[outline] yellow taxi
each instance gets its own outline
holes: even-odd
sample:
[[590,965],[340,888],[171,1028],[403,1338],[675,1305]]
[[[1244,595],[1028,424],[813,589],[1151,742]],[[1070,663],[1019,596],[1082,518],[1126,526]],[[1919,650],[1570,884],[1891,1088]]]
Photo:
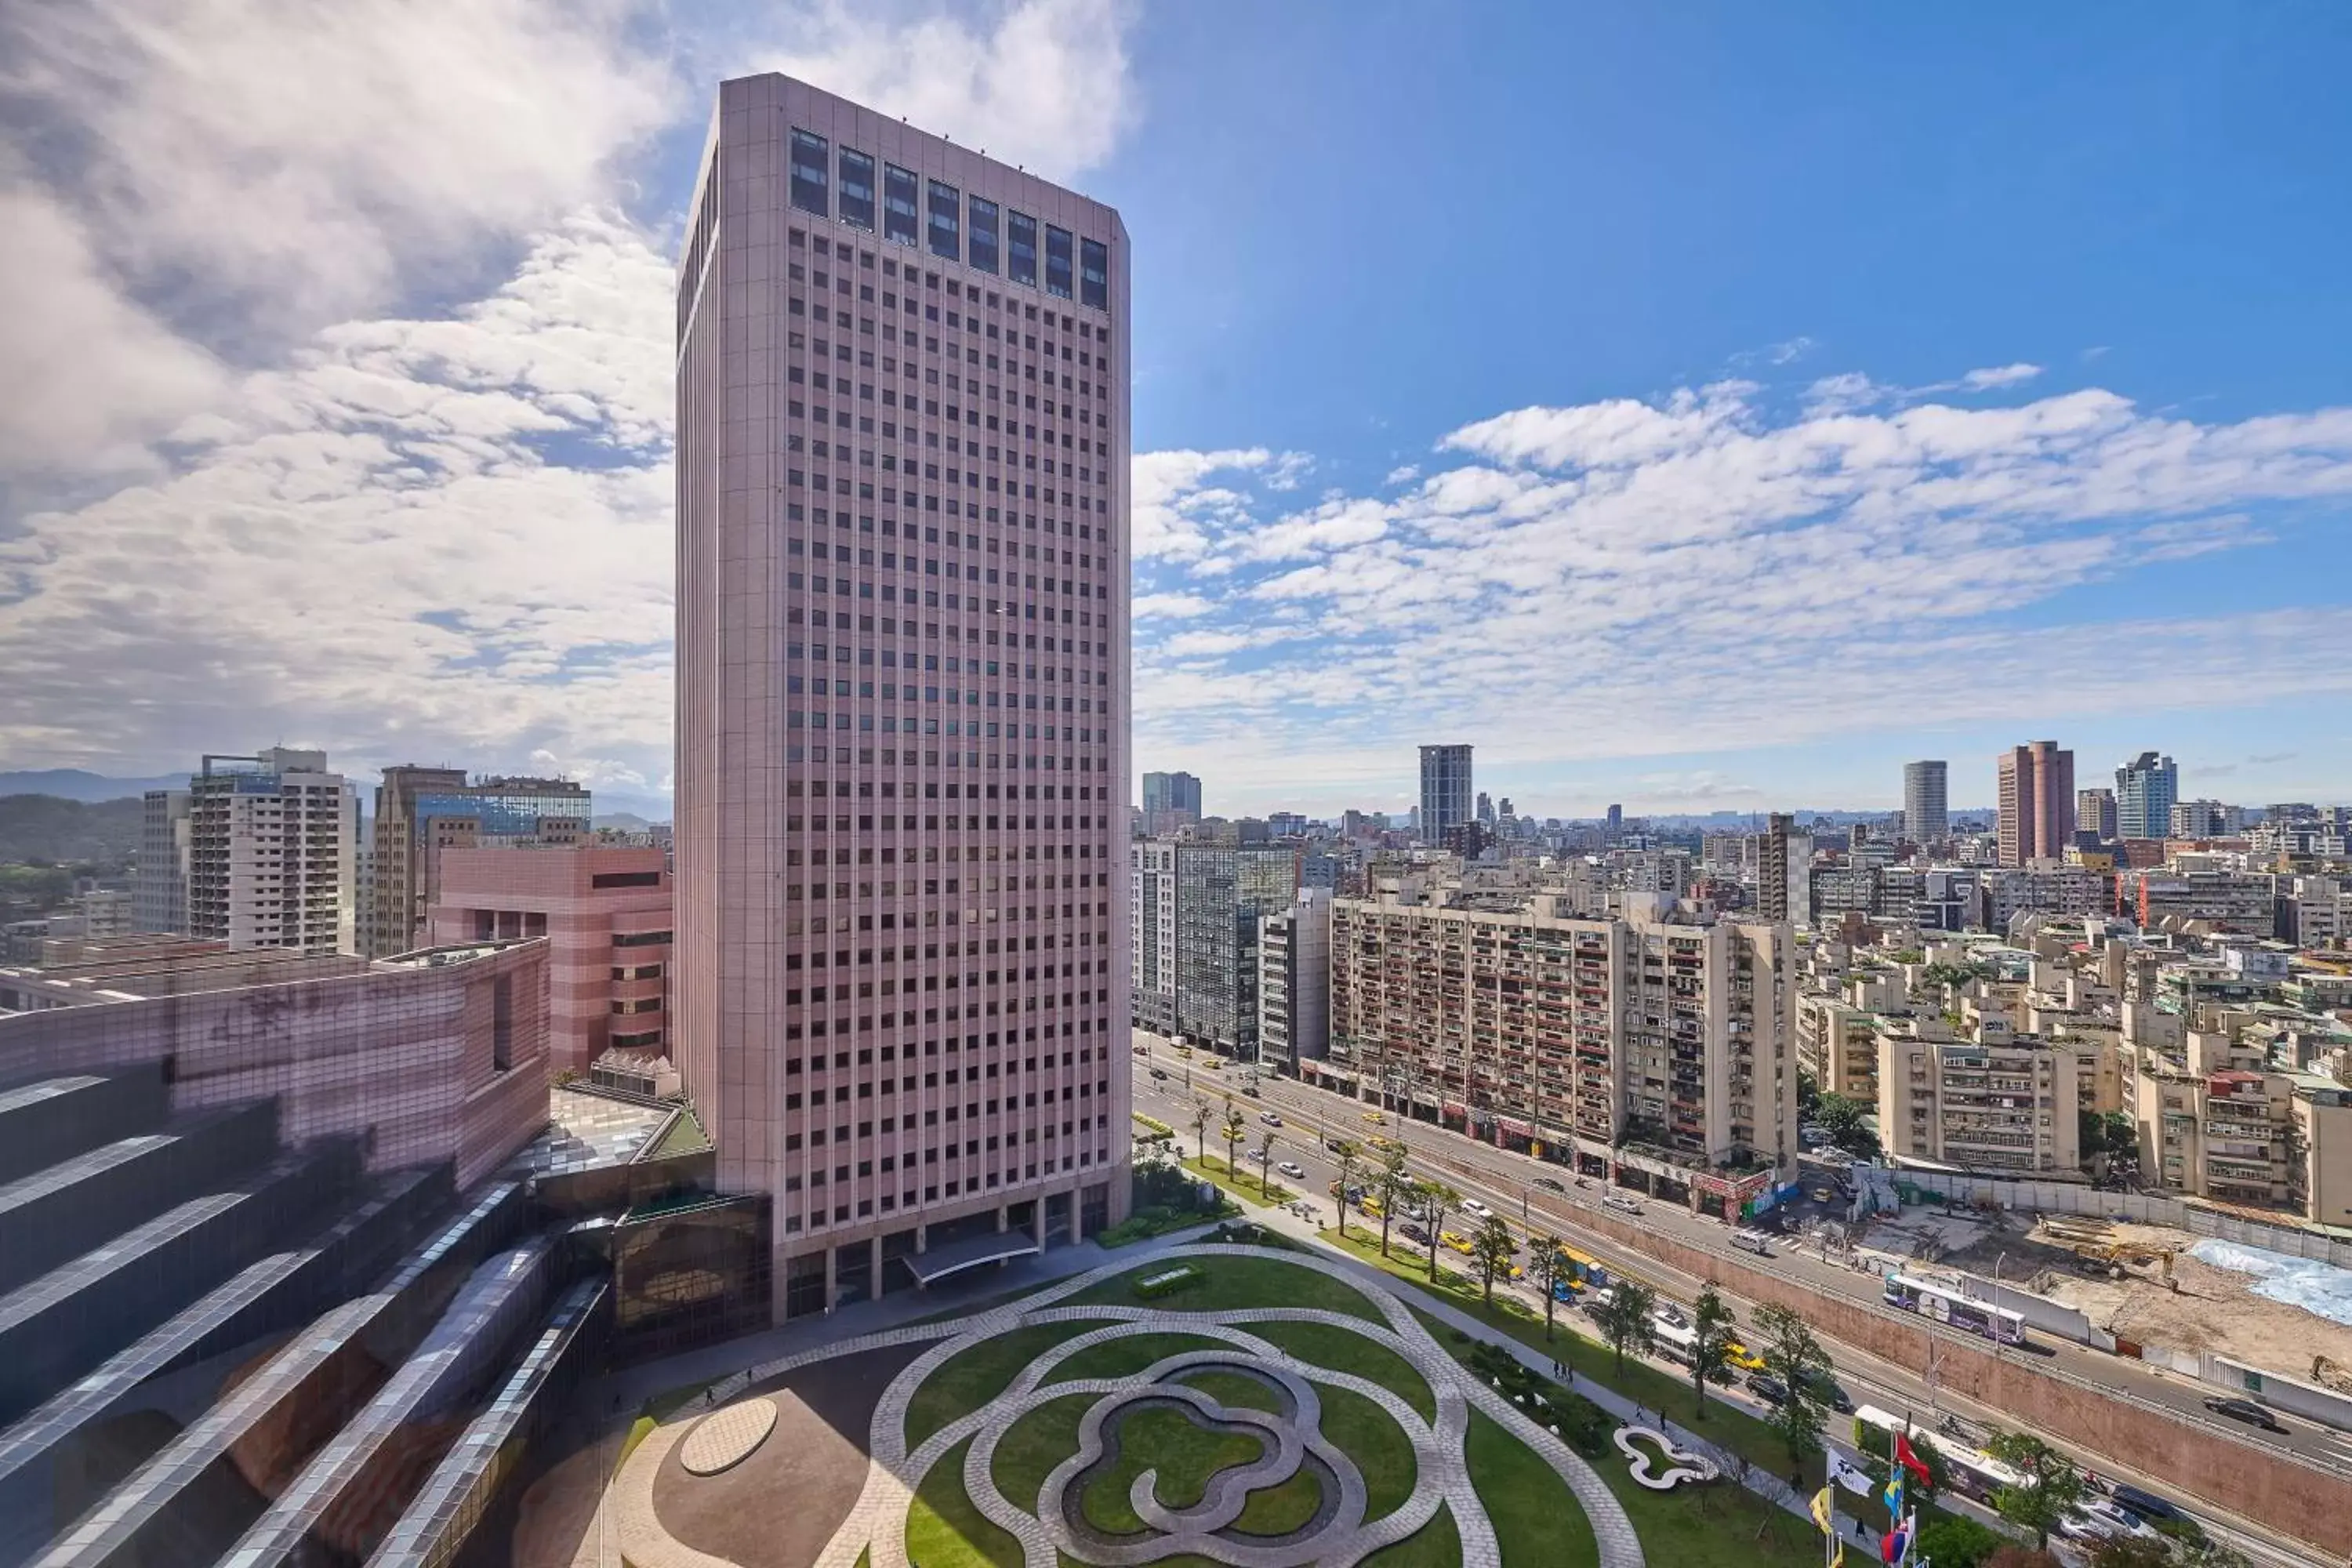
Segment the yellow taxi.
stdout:
[[1367,1194],[1360,1199],[1357,1206],[1362,1214],[1372,1218],[1382,1217],[1383,1206],[1381,1200],[1377,1195]]
[[1384,1126],[1388,1122],[1384,1111],[1374,1110],[1362,1113],[1362,1120],[1368,1123],[1378,1126]]
[[1370,1135],[1366,1141],[1369,1146],[1376,1150],[1385,1151],[1398,1146],[1395,1141],[1381,1135]]
[[1441,1233],[1441,1240],[1444,1245],[1466,1257],[1474,1251],[1474,1245],[1469,1239],[1457,1233],[1450,1231]]
[[1727,1340],[1725,1344],[1725,1358],[1727,1363],[1748,1372],[1763,1371],[1767,1363],[1750,1352],[1738,1340]]

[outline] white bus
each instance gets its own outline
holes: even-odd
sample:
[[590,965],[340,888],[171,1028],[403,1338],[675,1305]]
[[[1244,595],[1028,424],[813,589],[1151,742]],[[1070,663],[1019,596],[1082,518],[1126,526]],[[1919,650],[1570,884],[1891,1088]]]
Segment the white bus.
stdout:
[[2025,1343],[2024,1319],[2015,1311],[1970,1300],[1958,1291],[1897,1274],[1889,1274],[1884,1279],[1883,1299],[1886,1305],[1913,1312],[1949,1326],[2010,1344]]
[[1886,1447],[1891,1457],[1894,1435],[1906,1432],[1913,1448],[1933,1447],[1943,1461],[1949,1488],[1990,1507],[2000,1489],[2023,1486],[2023,1476],[1974,1447],[1948,1436],[1938,1436],[1907,1423],[1905,1417],[1866,1404],[1858,1408],[1853,1415],[1858,1438],[1861,1426],[1873,1426],[1886,1435]]

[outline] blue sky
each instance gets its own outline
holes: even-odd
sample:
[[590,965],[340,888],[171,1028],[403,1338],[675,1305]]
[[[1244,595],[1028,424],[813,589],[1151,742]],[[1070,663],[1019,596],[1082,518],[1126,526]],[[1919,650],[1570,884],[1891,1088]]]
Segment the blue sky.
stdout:
[[2054,735],[2088,779],[2145,747],[2177,754],[2187,791],[2243,801],[2352,798],[2352,607],[2340,567],[2352,473],[2346,245],[2352,15],[2330,6],[1993,8],[1124,5],[1081,0],[707,9],[433,5],[403,24],[282,0],[270,32],[142,0],[120,22],[21,14],[0,40],[25,60],[9,108],[56,155],[0,173],[25,317],[0,332],[0,370],[55,393],[1,433],[0,764],[154,773],[210,751],[302,739],[365,769],[406,758],[580,772],[612,797],[659,800],[668,773],[667,261],[717,76],[784,68],[1051,173],[1121,206],[1134,241],[1138,768],[1191,767],[1223,812],[1408,805],[1419,741],[1474,742],[1483,785],[1541,815],[1893,805],[1906,757],[1950,757],[1955,803],[1989,802],[1996,747]]

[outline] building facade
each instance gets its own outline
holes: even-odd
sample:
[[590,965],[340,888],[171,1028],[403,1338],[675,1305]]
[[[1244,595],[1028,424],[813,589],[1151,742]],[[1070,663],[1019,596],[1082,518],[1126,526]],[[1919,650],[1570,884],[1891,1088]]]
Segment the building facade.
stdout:
[[2270,937],[2277,926],[2277,878],[2268,873],[2245,873],[2217,869],[2158,868],[2126,870],[2116,877],[2116,912],[2149,929],[2167,922],[2201,922],[2214,931],[2241,935]]
[[2112,844],[2118,837],[2117,807],[2114,790],[2103,787],[2078,790],[2076,796],[2077,833],[2094,837],[2102,844]]
[[1143,775],[1143,816],[1146,834],[1152,837],[1173,836],[1181,826],[1200,822],[1203,812],[1201,781],[1187,772],[1149,773]]
[[721,83],[677,271],[677,900],[673,1027],[682,1076],[717,1141],[721,1189],[770,1195],[779,1313],[796,1317],[1115,1223],[1126,1210],[1129,1053],[1111,1037],[1129,1011],[1125,824],[1129,652],[1128,239],[1117,211],[887,116],[772,73]]
[[1130,900],[1131,1024],[1157,1034],[1171,1037],[1176,1033],[1178,844],[1173,839],[1141,839],[1130,843]]
[[1300,1063],[1308,1080],[1575,1163],[1581,1169],[1737,1217],[1795,1167],[1797,1079],[1794,1037],[1797,965],[1790,927],[1757,922],[1687,923],[1657,916],[1655,900],[1635,897],[1625,919],[1570,919],[1542,895],[1514,910],[1473,910],[1391,897],[1335,902],[1332,931],[1330,1047],[1323,1063]]
[[2178,771],[2174,759],[2147,751],[2114,772],[2117,837],[2126,839],[2161,839],[2170,831],[2171,810],[2178,798]]
[[[1818,917],[1794,906],[1791,897],[1791,843],[1792,817],[1786,814],[1769,814],[1766,826],[1757,844],[1756,911],[1759,918],[1767,921],[1782,922]],[[1810,868],[1804,885],[1811,887]]]
[[189,791],[166,789],[144,793],[142,835],[133,883],[135,930],[143,933],[181,934],[188,930],[188,890],[192,796]]
[[1262,918],[1258,951],[1259,1061],[1265,1066],[1296,1077],[1301,1060],[1322,1060],[1328,1050],[1333,895],[1328,888],[1301,886],[1289,907]]
[[441,858],[440,896],[429,921],[429,945],[436,947],[542,938],[549,942],[549,1057],[551,1071],[585,1074],[605,1050],[666,1051],[673,892],[662,849],[576,846],[524,849],[452,848]]
[[2013,1031],[1999,1017],[1979,1019],[1978,1038],[1936,1039],[1915,1033],[1881,1032],[1877,1073],[1879,1131],[1885,1149],[1895,1160],[1969,1170],[2070,1180],[2081,1177],[2078,1117],[2086,1066],[2096,1066],[2091,1047]]
[[1421,782],[1418,833],[1424,844],[1443,844],[1447,830],[1474,819],[1473,746],[1466,744],[1425,745],[1420,748]]
[[223,942],[234,948],[287,948],[320,955],[354,951],[356,797],[341,775],[328,772],[324,752],[273,748],[251,756],[206,755],[190,783],[187,931],[197,938]]
[[405,952],[425,942],[432,910],[440,901],[439,858],[446,850],[477,847],[534,847],[579,844],[592,837],[592,793],[569,780],[529,777],[492,777],[470,782],[463,770],[410,765],[389,767],[378,789],[372,831],[373,921],[371,955],[383,956]]
[[1920,843],[1934,843],[1948,837],[1948,762],[1941,760],[1926,760],[1906,763],[1904,771],[1904,826],[1906,837]]
[[2036,859],[2054,859],[2063,856],[2074,835],[2075,799],[2072,752],[2061,749],[2054,741],[2039,741],[2001,752],[1997,759],[2000,820],[1999,837],[2000,864],[2018,867]]
[[1287,846],[1185,843],[1177,846],[1175,991],[1176,1036],[1189,1043],[1242,1059],[1255,1060],[1258,1042],[1258,941],[1262,918],[1289,907],[1297,892],[1297,851]]

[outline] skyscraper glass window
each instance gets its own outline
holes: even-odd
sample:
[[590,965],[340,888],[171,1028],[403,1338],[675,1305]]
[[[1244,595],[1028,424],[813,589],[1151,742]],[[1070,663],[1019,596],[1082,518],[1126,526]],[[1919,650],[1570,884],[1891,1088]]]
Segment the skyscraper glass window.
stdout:
[[1049,225],[1046,229],[1046,292],[1055,297],[1066,299],[1072,297],[1072,235],[1067,231]]
[[1104,308],[1108,298],[1108,249],[1101,242],[1089,239],[1082,241],[1080,249],[1081,258],[1080,286],[1081,302],[1090,307]]
[[929,184],[929,248],[931,254],[951,261],[961,259],[960,194],[955,187],[932,180]]
[[794,129],[791,133],[790,173],[790,199],[793,208],[821,216],[830,216],[827,191],[827,141],[804,131]]
[[999,270],[999,239],[998,231],[999,211],[997,204],[975,195],[968,200],[969,229],[969,261],[975,269],[993,274]]
[[912,247],[918,244],[919,218],[919,188],[917,176],[909,171],[887,163],[884,167],[884,237],[886,240]]
[[1037,281],[1037,240],[1036,221],[1027,215],[1015,210],[1008,212],[1008,260],[1007,276],[1011,281],[1034,287]]
[[871,232],[875,226],[874,161],[868,154],[845,147],[839,150],[838,163],[839,184],[839,216],[845,222]]

